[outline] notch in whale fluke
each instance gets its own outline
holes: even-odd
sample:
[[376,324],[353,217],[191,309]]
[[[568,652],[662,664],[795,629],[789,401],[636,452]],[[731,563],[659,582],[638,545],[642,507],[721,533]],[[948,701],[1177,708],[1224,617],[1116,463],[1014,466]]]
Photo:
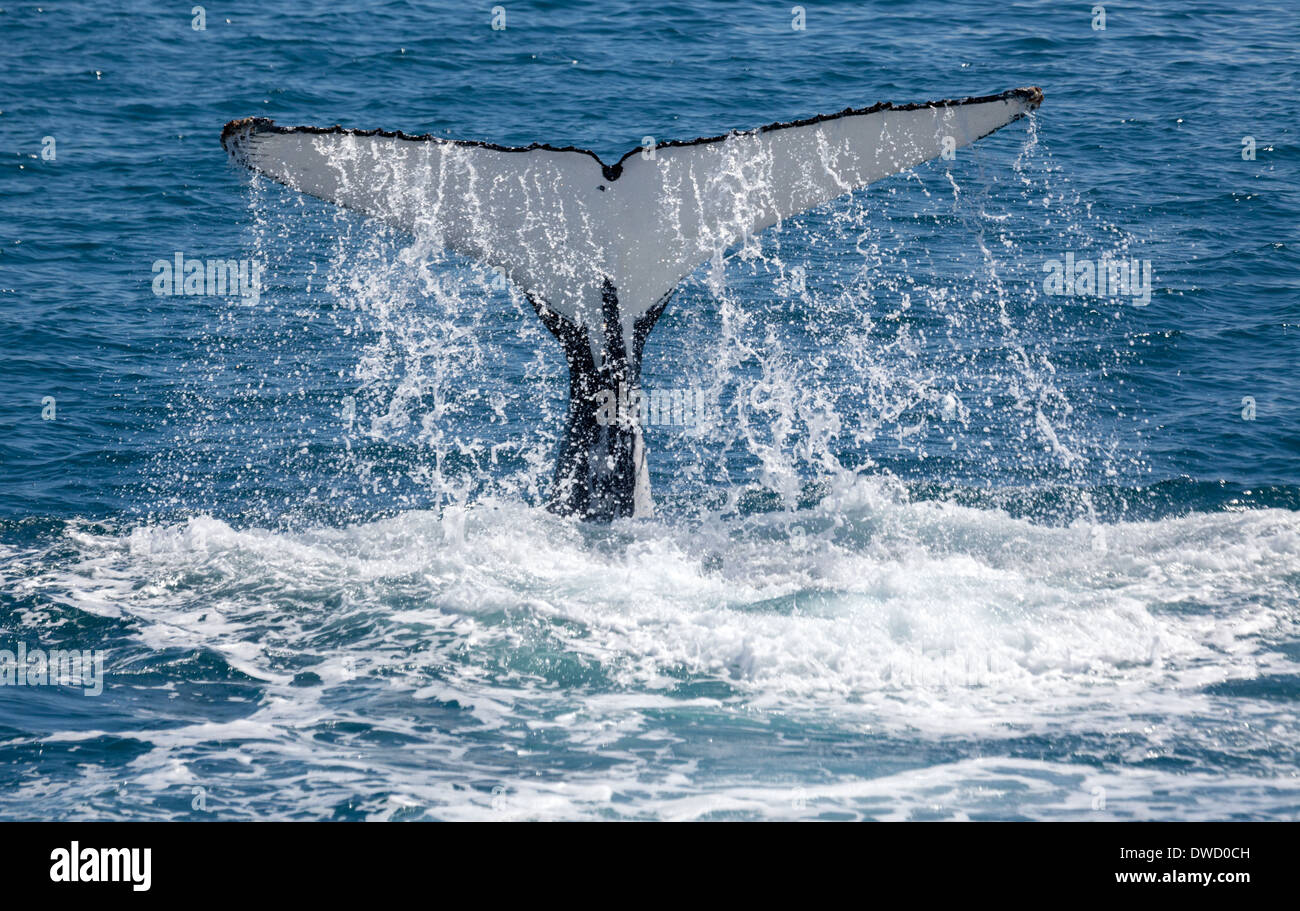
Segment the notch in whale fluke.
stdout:
[[327,127],[284,127],[259,116],[229,122],[222,131],[222,143],[234,161],[290,187],[415,232],[430,232],[443,246],[501,271],[522,290],[563,348],[570,367],[569,419],[552,493],[554,508],[594,519],[644,514],[650,507],[644,443],[639,426],[605,426],[594,418],[597,398],[618,388],[638,386],[644,341],[678,283],[694,269],[763,230],[874,182],[962,148],[1037,109],[1044,97],[1036,86],[990,95],[903,105],[885,103],[737,132],[634,149],[609,165],[589,150],[540,144],[518,147],[395,132]]

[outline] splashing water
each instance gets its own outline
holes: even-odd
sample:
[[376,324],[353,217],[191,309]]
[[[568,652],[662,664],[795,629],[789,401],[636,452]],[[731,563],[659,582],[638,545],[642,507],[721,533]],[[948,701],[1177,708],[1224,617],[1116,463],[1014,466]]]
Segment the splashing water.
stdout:
[[[1088,238],[1114,238],[1104,251],[1123,256],[1131,241],[1068,199],[1068,183],[1051,171],[1032,125],[1026,141],[1001,179],[988,177],[982,155],[856,195],[752,239],[681,287],[648,347],[645,385],[694,404],[684,424],[651,424],[652,471],[661,506],[677,511],[794,508],[828,481],[867,473],[1005,487],[1010,483],[1063,488],[1144,470],[1141,454],[1098,410],[1107,389],[1062,383],[1060,374],[1103,376],[1133,356],[1123,344],[1123,302],[1088,308],[1042,296],[1032,272],[1046,252],[1068,245],[1085,255],[1101,245]],[[330,499],[379,508],[466,505],[483,492],[540,502],[565,405],[563,361],[520,293],[499,276],[444,253],[434,237],[409,238],[273,188],[259,187],[253,198],[255,251],[283,281],[254,307],[236,301],[221,322],[230,329],[208,343],[212,371],[198,378],[194,408],[229,406],[207,390],[247,370],[249,360],[267,359],[276,372],[258,376],[258,389],[280,383],[275,415],[309,436],[328,435],[345,449],[320,471]],[[264,496],[274,486],[251,464],[240,484],[273,522],[295,509],[332,511],[316,499],[285,504]],[[938,236],[969,238],[955,262],[930,253]],[[229,494],[223,489],[206,501],[187,491],[171,498],[190,507],[222,510]],[[1024,226],[1010,215],[1040,205],[1048,212],[1041,225]],[[195,444],[164,458],[195,458]],[[245,345],[235,345],[234,332],[250,331]],[[302,439],[296,451],[310,455],[313,442]],[[181,474],[204,474],[192,463]]]
[[[202,518],[122,532],[72,525],[66,533],[73,556],[26,578],[32,589],[64,592],[31,620],[40,627],[73,613],[86,615],[124,638],[119,672],[144,689],[172,677],[180,704],[154,722],[134,717],[127,698],[108,719],[58,737],[45,750],[130,750],[136,784],[121,804],[93,774],[60,788],[72,815],[168,815],[161,802],[178,787],[213,781],[211,799],[223,816],[511,817],[882,816],[1073,815],[1099,786],[1110,792],[1113,818],[1271,813],[1294,799],[1294,715],[1268,695],[1299,670],[1276,643],[1295,640],[1294,570],[1300,527],[1292,512],[1268,510],[1146,522],[1048,527],[993,511],[909,499],[899,485],[860,479],[836,488],[811,510],[696,522],[621,522],[608,529],[579,526],[515,503],[482,501],[464,511],[412,512],[362,525],[279,533]],[[755,769],[721,743],[762,750],[766,760]],[[1246,777],[1238,766],[1266,754],[1263,767]],[[1246,709],[1229,703],[1237,693],[1261,696]],[[1115,762],[1137,767],[1136,778],[1109,770]],[[201,697],[217,703],[188,717]],[[1177,793],[1166,803],[1139,793]]]

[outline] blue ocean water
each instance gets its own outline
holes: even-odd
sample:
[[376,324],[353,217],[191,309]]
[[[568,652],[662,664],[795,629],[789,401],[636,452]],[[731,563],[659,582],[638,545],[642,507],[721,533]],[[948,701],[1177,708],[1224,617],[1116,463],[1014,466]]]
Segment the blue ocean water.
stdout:
[[[505,29],[493,29],[493,3],[231,3],[206,8],[200,31],[188,4],[21,3],[0,9],[0,327],[0,648],[95,650],[103,659],[102,694],[69,685],[0,688],[0,817],[61,819],[438,818],[1294,819],[1300,811],[1300,346],[1296,100],[1300,11],[1294,4],[1106,3],[1104,29],[1089,3],[805,3],[801,30],[789,3],[502,2]],[[595,527],[542,510],[566,392],[560,352],[516,292],[475,266],[236,170],[217,141],[224,122],[239,117],[591,148],[610,162],[644,140],[686,139],[865,105],[978,95],[1041,85],[1042,110],[972,147],[787,222],[684,282],[646,347],[646,386],[700,392],[715,416],[697,427],[655,426],[648,433],[658,517]],[[1151,263],[1151,299],[1047,294],[1044,265],[1067,256]],[[154,264],[176,256],[262,263],[260,296],[155,294]]]

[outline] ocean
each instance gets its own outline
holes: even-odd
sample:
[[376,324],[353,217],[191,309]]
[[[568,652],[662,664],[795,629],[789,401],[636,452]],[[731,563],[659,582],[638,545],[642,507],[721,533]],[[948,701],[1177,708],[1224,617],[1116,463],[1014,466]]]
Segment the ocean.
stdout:
[[[1300,148],[1288,105],[1300,96],[1300,8],[1294,4],[959,2],[598,2],[102,4],[53,1],[0,8],[0,726],[0,817],[7,819],[459,819],[1296,820],[1300,809]],[[1041,109],[984,140],[769,229],[685,279],[646,345],[643,383],[663,406],[646,432],[657,515],[599,525],[544,509],[568,391],[562,354],[516,287],[483,267],[233,167],[219,140],[232,118],[588,148],[610,163],[630,149],[872,105],[985,95],[1034,84],[1044,91]],[[190,261],[236,265],[229,284],[189,293],[159,275]],[[32,654],[77,654],[81,677],[43,681]]]

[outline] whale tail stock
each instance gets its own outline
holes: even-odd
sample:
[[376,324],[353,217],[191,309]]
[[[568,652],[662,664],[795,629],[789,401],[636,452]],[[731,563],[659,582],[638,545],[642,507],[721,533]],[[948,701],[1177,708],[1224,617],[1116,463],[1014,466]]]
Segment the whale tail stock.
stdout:
[[302,192],[414,232],[427,232],[442,246],[495,268],[519,286],[563,349],[571,373],[567,426],[557,461],[550,506],[559,512],[598,520],[652,512],[643,430],[635,420],[607,420],[601,406],[611,392],[639,387],[644,342],[678,283],[700,265],[767,227],[881,179],[967,145],[1038,108],[1043,94],[1033,86],[984,97],[897,106],[884,104],[713,137],[634,149],[609,166],[588,150],[540,145],[510,147],[380,131],[280,126],[262,117],[231,121],[222,132],[222,144],[237,163]]

